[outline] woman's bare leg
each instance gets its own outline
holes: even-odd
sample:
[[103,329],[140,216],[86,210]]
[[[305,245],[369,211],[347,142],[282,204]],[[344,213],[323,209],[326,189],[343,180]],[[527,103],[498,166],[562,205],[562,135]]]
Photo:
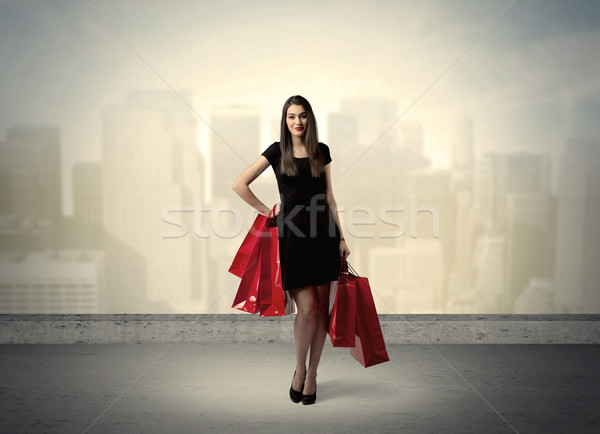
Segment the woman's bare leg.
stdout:
[[315,393],[316,385],[317,368],[319,363],[326,338],[328,329],[328,319],[329,297],[330,282],[322,285],[316,286],[316,298],[315,302],[316,306],[314,322],[315,324],[313,336],[310,345],[310,356],[308,369],[306,375],[305,387],[303,393],[307,395]]
[[315,319],[315,304],[316,300],[315,289],[313,286],[308,286],[290,290],[290,294],[296,303],[297,311],[294,323],[294,337],[296,353],[296,374],[293,380],[292,385],[293,389],[299,391],[301,390],[306,369],[306,360],[310,344],[313,336]]

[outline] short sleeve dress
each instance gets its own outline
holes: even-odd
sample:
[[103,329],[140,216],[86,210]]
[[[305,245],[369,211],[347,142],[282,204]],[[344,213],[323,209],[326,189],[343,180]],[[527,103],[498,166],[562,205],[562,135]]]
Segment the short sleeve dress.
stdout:
[[[299,175],[290,176],[280,173],[281,150],[279,142],[274,142],[263,153],[273,168],[276,177],[281,200],[281,208],[277,218],[280,253],[280,261],[283,289],[288,290],[309,285],[318,285],[337,280],[341,264],[341,257],[339,251],[340,235],[338,227],[325,199],[326,179],[324,172],[318,177],[312,177],[309,158],[294,158]],[[326,165],[332,161],[329,148],[325,143],[318,142]]]

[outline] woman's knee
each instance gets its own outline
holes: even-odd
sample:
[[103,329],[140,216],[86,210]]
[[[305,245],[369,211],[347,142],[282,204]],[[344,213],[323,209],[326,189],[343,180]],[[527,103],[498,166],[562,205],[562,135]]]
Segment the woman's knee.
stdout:
[[313,287],[307,286],[308,287],[297,288],[292,290],[291,294],[296,304],[297,311],[296,316],[307,320],[313,318],[315,314],[316,308],[316,299]]

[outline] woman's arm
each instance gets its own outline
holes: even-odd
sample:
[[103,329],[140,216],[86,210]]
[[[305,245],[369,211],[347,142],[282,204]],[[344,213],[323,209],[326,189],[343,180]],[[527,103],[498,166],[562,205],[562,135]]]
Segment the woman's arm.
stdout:
[[269,167],[269,161],[262,154],[258,159],[249,166],[237,177],[232,186],[232,189],[246,202],[260,213],[267,216],[272,210],[256,197],[254,193],[250,190],[249,186],[263,171]]
[[326,201],[329,207],[330,211],[333,215],[339,231],[341,239],[340,244],[340,255],[346,257],[351,253],[344,239],[337,208],[337,204],[333,192],[331,178],[331,174],[330,169],[331,163],[329,163],[324,166],[324,170],[326,179]]

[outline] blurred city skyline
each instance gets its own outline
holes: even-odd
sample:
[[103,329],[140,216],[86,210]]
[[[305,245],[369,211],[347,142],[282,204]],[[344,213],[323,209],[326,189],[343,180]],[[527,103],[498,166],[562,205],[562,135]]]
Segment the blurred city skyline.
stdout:
[[[17,125],[9,128],[7,140],[0,142],[2,192],[0,202],[2,252],[0,256],[0,310],[6,313],[18,311],[112,313],[132,312],[175,313],[206,311],[228,313],[238,279],[226,272],[248,228],[250,208],[231,189],[231,182],[262,147],[261,116],[239,106],[207,115],[212,131],[205,127],[207,153],[200,152],[197,137],[202,124],[168,91],[131,91],[121,103],[108,105],[102,115],[103,160],[74,165],[75,217],[61,215],[60,129],[45,126]],[[398,134],[382,133],[397,116],[395,102],[389,98],[342,98],[339,112],[327,113],[326,122],[332,142],[345,142],[345,148],[332,148],[332,177],[343,229],[354,253],[351,263],[371,279],[379,313],[477,313],[588,313],[600,308],[599,278],[593,258],[598,258],[600,242],[595,222],[600,212],[600,139],[571,137],[556,168],[549,153],[491,151],[475,158],[474,123],[468,116],[457,123],[451,167],[435,167],[425,154],[424,125],[414,121],[399,121]],[[276,182],[270,168],[252,183],[251,188],[267,205],[279,201]],[[236,143],[241,137],[253,146],[238,151],[226,144],[228,139]],[[558,172],[558,194],[551,189],[552,172]],[[367,138],[381,137],[374,147]]]
[[[123,313],[230,313],[238,279],[226,272],[244,235],[197,237],[193,211],[204,205],[213,211],[200,225],[218,224],[225,233],[235,231],[237,223],[218,209],[250,209],[230,188],[235,177],[279,136],[281,105],[290,95],[301,94],[310,101],[317,117],[320,140],[331,147],[334,194],[346,213],[367,205],[378,213],[386,207],[405,207],[377,217],[372,227],[377,236],[351,236],[352,265],[371,280],[379,313],[596,313],[600,310],[599,231],[595,224],[600,213],[600,96],[598,79],[599,6],[592,2],[476,2],[306,2],[299,6],[267,2],[171,3],[67,3],[0,3],[0,51],[9,62],[0,85],[0,240],[0,310],[4,312]],[[277,187],[270,168],[250,186],[267,205],[278,201]],[[189,225],[186,236],[174,236],[176,221]]]

